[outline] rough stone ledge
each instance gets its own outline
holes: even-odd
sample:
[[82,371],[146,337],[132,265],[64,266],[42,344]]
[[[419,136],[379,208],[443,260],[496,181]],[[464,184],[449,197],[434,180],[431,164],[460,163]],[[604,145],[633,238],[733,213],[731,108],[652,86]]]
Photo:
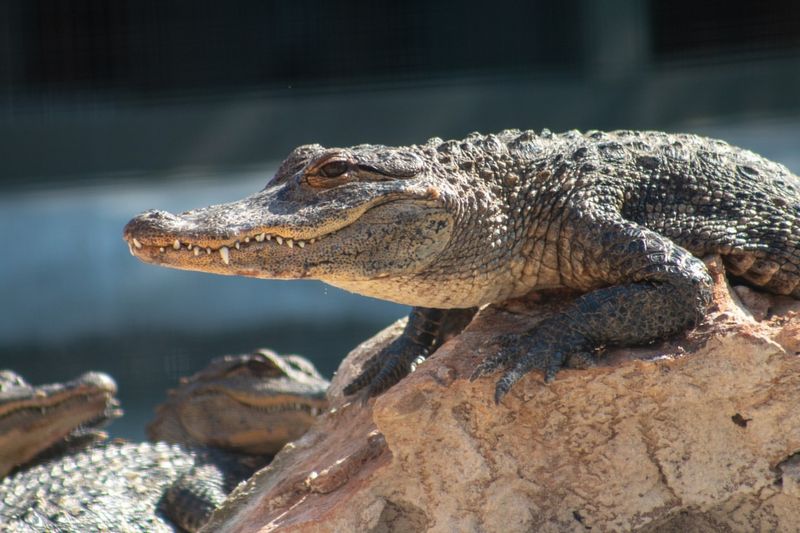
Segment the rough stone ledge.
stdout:
[[342,399],[341,390],[367,357],[401,330],[397,322],[353,351],[343,363],[329,393],[333,407],[304,437],[285,448],[272,464],[237,489],[207,527],[208,531],[587,531],[800,531],[800,332],[800,302],[727,285],[717,257],[706,260],[716,279],[715,309],[705,322],[688,335],[647,349],[613,350],[592,370],[564,370],[547,386],[535,372],[522,380],[497,407],[492,400],[495,376],[470,383],[468,376],[499,334],[523,330],[558,305],[556,295],[542,298],[535,308],[523,300],[485,309],[464,333],[450,340],[412,375],[366,406]]

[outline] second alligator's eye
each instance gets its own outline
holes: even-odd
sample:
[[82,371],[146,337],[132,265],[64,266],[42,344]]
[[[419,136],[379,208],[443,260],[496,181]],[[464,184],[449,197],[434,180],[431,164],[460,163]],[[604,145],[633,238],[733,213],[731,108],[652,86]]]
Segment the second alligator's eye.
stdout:
[[272,360],[264,358],[251,358],[246,363],[247,368],[251,374],[253,374],[258,377],[275,377],[285,374]]
[[344,174],[349,168],[349,164],[345,161],[340,160],[336,161],[332,161],[323,165],[318,172],[323,176],[329,178],[333,178],[338,177]]

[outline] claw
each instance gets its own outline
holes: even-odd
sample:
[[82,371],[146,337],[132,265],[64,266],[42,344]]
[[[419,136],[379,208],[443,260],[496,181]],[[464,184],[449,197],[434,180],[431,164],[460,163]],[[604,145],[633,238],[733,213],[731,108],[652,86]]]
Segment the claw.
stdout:
[[512,370],[505,373],[503,377],[497,382],[494,397],[497,406],[500,402],[514,384],[518,381],[521,376],[516,370]]
[[371,397],[375,394],[372,393],[370,386],[361,391],[356,400],[359,404],[363,407],[367,406]]
[[426,360],[426,357],[423,355],[419,355],[411,362],[410,367],[410,372],[415,372],[416,368]]

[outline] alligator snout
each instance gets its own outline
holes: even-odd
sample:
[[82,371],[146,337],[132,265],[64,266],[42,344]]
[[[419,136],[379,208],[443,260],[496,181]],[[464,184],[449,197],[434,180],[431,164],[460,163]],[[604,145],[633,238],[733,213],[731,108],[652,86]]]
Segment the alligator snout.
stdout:
[[129,221],[124,228],[123,233],[124,240],[130,240],[134,238],[140,239],[156,235],[162,233],[165,228],[176,222],[177,217],[165,211],[153,210],[149,210],[138,215]]

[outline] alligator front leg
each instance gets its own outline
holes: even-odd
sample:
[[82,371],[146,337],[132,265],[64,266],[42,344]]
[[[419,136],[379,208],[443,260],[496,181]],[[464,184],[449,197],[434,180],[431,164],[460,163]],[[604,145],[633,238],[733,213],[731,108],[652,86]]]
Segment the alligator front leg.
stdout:
[[401,335],[377,354],[367,361],[361,374],[343,389],[344,395],[351,395],[365,388],[365,398],[377,395],[398,382],[414,369],[416,365],[423,361],[451,336],[459,333],[472,320],[478,308],[460,309],[439,309],[415,307],[410,313],[407,325]]
[[[602,250],[585,265],[587,271],[603,272],[602,282],[610,286],[592,291],[576,299],[569,308],[540,322],[527,333],[502,339],[500,350],[477,367],[471,378],[475,379],[502,367],[504,372],[495,389],[495,399],[497,403],[522,376],[534,369],[543,370],[546,383],[551,381],[563,366],[584,367],[592,363],[592,358],[597,349],[605,345],[626,346],[640,345],[673,335],[697,323],[704,315],[711,300],[711,279],[702,261],[667,239],[645,228],[624,220],[597,224],[595,220],[592,238],[602,245]],[[588,250],[587,242],[573,244]]]

